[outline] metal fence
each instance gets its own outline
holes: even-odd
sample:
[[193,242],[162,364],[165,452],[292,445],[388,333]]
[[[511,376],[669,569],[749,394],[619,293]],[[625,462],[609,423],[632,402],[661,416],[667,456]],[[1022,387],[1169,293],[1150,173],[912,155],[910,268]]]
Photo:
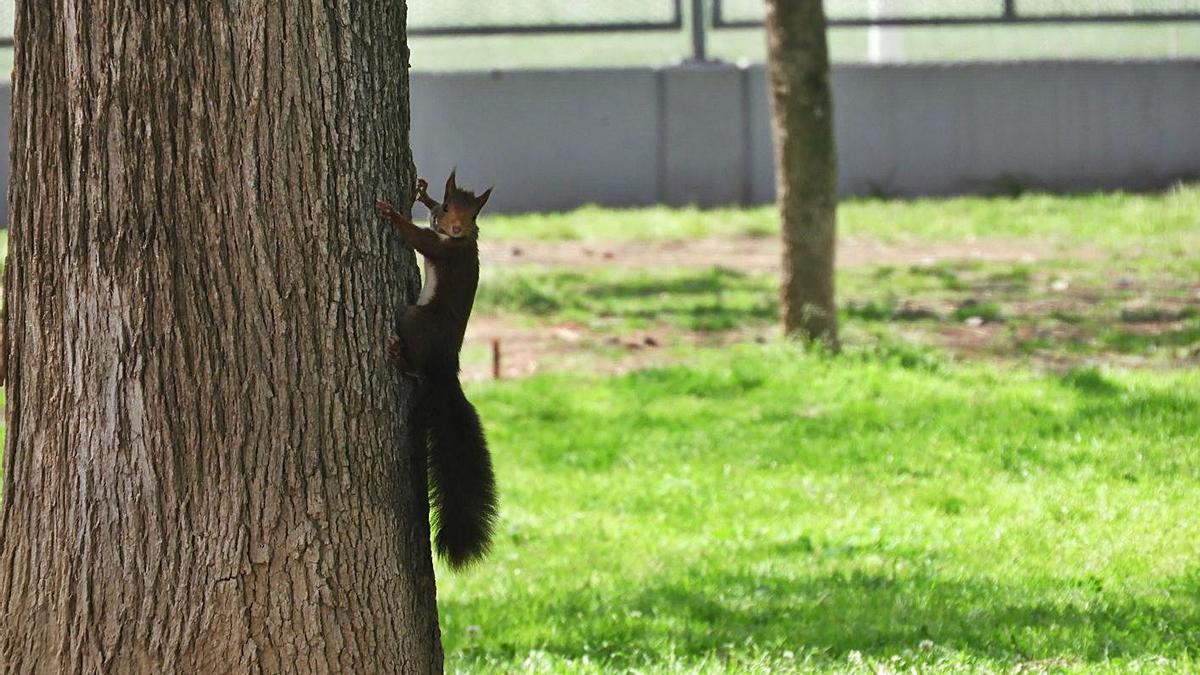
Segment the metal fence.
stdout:
[[[948,26],[968,24],[1074,23],[1138,23],[1192,21],[1200,20],[1200,0],[825,0],[826,11],[830,27],[909,26]],[[629,0],[600,3],[584,3],[573,0],[530,0],[483,4],[469,0],[452,0],[442,2],[414,1],[409,4],[409,34],[419,36],[489,35],[570,32],[614,32],[683,29],[685,21],[683,0],[648,2]],[[715,29],[755,28],[763,21],[763,0],[687,0],[687,21]],[[695,17],[707,15],[708,21],[695,22]]]
[[[484,40],[521,36],[552,41],[493,48],[486,44],[456,44],[451,48],[428,45],[438,63],[462,62],[465,68],[520,67],[538,62],[537,56],[576,51],[576,65],[587,65],[600,54],[609,56],[607,65],[642,65],[671,58],[708,61],[710,34],[713,42],[762,27],[763,0],[612,0],[604,2],[580,2],[576,0],[512,0],[482,4],[476,0],[409,0],[409,35],[435,43],[476,38]],[[1016,30],[1045,26],[1073,27],[1086,32],[1091,27],[1128,27],[1130,31],[1155,25],[1178,29],[1178,34],[1141,35],[1135,40],[1116,40],[1129,46],[1115,58],[1139,57],[1137,50],[1161,37],[1181,44],[1169,53],[1195,58],[1200,56],[1200,0],[824,0],[831,29],[941,30],[947,32],[975,27]],[[11,58],[14,0],[0,0],[0,67]],[[1106,37],[1076,32],[1062,40],[1098,41]],[[913,34],[911,44],[937,42],[940,38]],[[960,42],[944,51],[954,61]],[[1150,48],[1144,56],[1157,59],[1163,55]],[[584,44],[597,39],[609,40],[601,46]],[[560,58],[547,65],[563,65],[571,59]],[[629,37],[623,42],[615,41],[621,33]],[[1020,48],[1030,41],[1017,41]],[[1004,56],[998,51],[990,59]],[[731,49],[720,55],[729,58]],[[917,60],[938,60],[936,56]]]
[[[1200,20],[1200,0],[1096,0],[1080,2],[1072,0],[960,0],[951,2],[944,0],[828,0],[825,4],[830,27],[911,26],[935,26],[1050,23],[1144,23]],[[762,25],[762,2],[753,0],[712,0],[711,26],[716,29],[751,28]]]
[[[650,65],[680,61],[704,62],[715,59],[761,61],[765,56],[760,35],[764,12],[763,0],[620,0],[588,4],[573,0],[520,0],[487,4],[464,0],[410,0],[409,32],[420,45],[414,52],[414,67],[421,69],[492,69],[497,68]],[[1200,0],[824,0],[830,27],[831,55],[839,62],[1016,60],[1200,58]]]

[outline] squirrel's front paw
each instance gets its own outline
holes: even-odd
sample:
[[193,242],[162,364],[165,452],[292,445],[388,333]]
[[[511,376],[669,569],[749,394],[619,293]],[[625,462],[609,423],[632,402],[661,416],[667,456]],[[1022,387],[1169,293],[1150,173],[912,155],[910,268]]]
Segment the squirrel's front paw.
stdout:
[[417,176],[415,185],[417,194],[422,195],[426,194],[428,189],[428,182],[424,179]]
[[383,200],[377,200],[375,204],[376,211],[382,216],[389,218],[400,215],[399,213],[391,203]]

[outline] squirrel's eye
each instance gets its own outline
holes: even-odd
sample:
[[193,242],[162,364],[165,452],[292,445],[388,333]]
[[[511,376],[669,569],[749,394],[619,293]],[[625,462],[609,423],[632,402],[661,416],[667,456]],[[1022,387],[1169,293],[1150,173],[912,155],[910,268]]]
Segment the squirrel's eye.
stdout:
[[448,212],[448,204],[444,204],[442,207],[442,211],[444,212]]

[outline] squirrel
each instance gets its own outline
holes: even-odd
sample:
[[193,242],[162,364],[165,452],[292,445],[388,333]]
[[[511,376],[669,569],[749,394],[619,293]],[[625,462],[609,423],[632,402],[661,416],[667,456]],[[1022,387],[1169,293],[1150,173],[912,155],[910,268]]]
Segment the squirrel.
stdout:
[[479,281],[480,269],[476,218],[490,196],[492,188],[479,195],[458,188],[453,170],[447,180],[441,204],[429,195],[427,181],[417,178],[416,199],[430,209],[430,228],[419,227],[387,201],[376,201],[376,211],[393,225],[405,242],[424,256],[424,282],[416,304],[399,309],[394,332],[387,340],[387,359],[403,373],[416,375],[421,385],[414,419],[427,444],[431,502],[434,514],[436,548],[452,569],[461,569],[487,554],[497,513],[497,497],[492,466],[482,425],[476,410],[463,393],[459,379],[459,354]]

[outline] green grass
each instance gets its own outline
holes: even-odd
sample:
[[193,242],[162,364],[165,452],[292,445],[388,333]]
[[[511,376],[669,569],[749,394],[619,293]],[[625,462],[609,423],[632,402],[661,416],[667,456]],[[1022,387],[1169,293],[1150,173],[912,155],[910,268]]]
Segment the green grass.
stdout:
[[1200,667],[1200,542],[1193,524],[1200,509],[1200,375],[1075,370],[1062,377],[955,364],[907,348],[825,357],[778,345],[698,352],[687,365],[610,378],[551,375],[472,389],[491,434],[503,495],[503,514],[495,555],[469,575],[440,577],[443,632],[450,668],[463,671],[752,671],[908,669],[1005,671],[1040,660],[1053,670],[1186,670]]
[[[958,242],[980,239],[1032,239],[1057,246],[1065,253],[1094,249],[1131,255],[1185,253],[1200,247],[1200,186],[1190,185],[1155,194],[1101,193],[1073,195],[1026,194],[1016,197],[970,197],[908,200],[856,199],[844,201],[838,209],[839,232],[846,237],[869,237],[883,241]],[[703,210],[692,208],[603,209],[592,206],[561,214],[493,215],[484,220],[481,228],[487,240],[603,240],[680,239],[704,236],[774,236],[779,230],[775,207],[765,206],[745,209],[737,208]]]
[[[463,672],[1200,672],[1200,542],[1195,527],[1200,491],[1200,371],[1062,366],[1062,360],[1092,364],[1130,355],[1159,366],[1193,362],[1200,349],[1200,190],[1192,187],[1165,194],[847,202],[839,212],[843,235],[893,242],[1014,242],[1050,258],[1016,264],[967,261],[843,268],[837,276],[847,352],[831,358],[778,343],[669,353],[684,364],[616,377],[559,375],[471,387],[494,447],[504,501],[496,554],[469,575],[439,577],[448,668]],[[568,321],[620,336],[651,325],[690,331],[774,325],[777,279],[728,269],[515,268],[486,271],[477,310],[535,325]],[[776,227],[770,208],[740,210],[599,210],[494,220],[488,236],[598,240],[771,234]],[[1005,365],[961,361],[918,345],[941,332],[979,323],[997,336],[986,356],[1010,356]],[[1048,356],[1059,375],[1021,364],[1031,354]]]
[[1148,247],[1190,245],[1200,240],[1200,186],[1180,186],[1164,193],[1132,194],[1118,192],[1071,195],[1028,194],[1013,197],[969,197],[949,199],[891,200],[876,199],[849,202],[839,213],[845,234],[873,236],[886,241],[909,239],[919,241],[953,241],[994,238],[1028,238],[1073,246],[1075,251],[1092,247],[1121,250],[1125,253],[1139,253]]

